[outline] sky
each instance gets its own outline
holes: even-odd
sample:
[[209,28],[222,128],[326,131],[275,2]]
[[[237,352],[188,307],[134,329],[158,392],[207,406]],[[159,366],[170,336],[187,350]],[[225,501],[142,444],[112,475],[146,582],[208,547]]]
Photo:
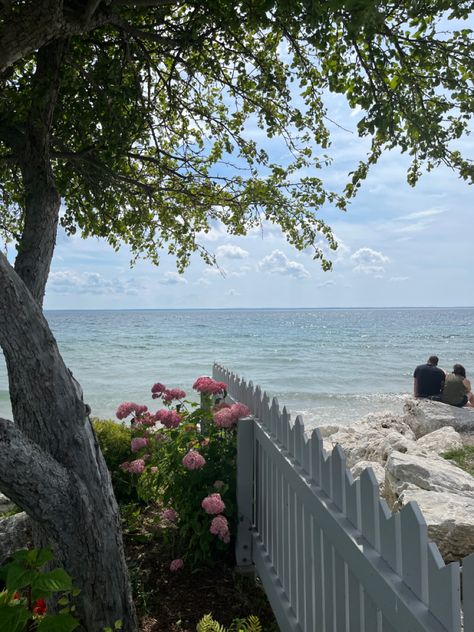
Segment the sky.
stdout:
[[[346,212],[327,207],[324,216],[332,228],[339,244],[338,250],[331,254],[333,270],[323,273],[319,262],[312,259],[311,252],[299,252],[289,245],[278,228],[268,224],[244,237],[228,236],[218,224],[199,240],[216,255],[221,270],[206,266],[196,255],[183,275],[177,273],[174,259],[163,252],[159,268],[144,260],[130,268],[131,254],[125,246],[116,252],[103,241],[59,234],[45,300],[45,309],[255,308],[437,306],[472,306],[473,235],[472,206],[474,189],[447,168],[440,168],[423,176],[414,189],[406,183],[407,157],[392,150],[372,170]],[[355,132],[358,113],[349,109],[342,97],[330,96],[328,115],[341,127],[331,124],[333,164],[326,175],[326,187],[342,189],[348,178],[348,174],[367,153],[367,141],[359,138]],[[262,140],[272,160],[281,159],[281,146]],[[461,148],[466,156],[473,158],[474,141],[469,137],[462,141]],[[249,128],[248,134],[260,132]]]

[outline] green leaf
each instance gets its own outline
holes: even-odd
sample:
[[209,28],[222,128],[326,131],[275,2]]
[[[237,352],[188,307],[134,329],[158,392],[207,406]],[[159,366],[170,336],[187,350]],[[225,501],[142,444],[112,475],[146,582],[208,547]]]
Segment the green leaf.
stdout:
[[0,605],[0,632],[21,632],[29,618],[29,614],[23,605],[10,606],[8,605]]
[[71,578],[67,572],[63,568],[58,568],[46,573],[38,574],[35,578],[32,587],[39,590],[47,590],[52,592],[63,591],[70,591],[73,587]]
[[79,626],[79,621],[70,614],[68,612],[63,614],[47,615],[42,619],[37,628],[38,632],[71,632]]
[[13,563],[9,566],[7,574],[6,582],[6,586],[8,590],[18,590],[27,586],[31,584],[37,576],[36,572],[29,569],[26,569],[22,566]]

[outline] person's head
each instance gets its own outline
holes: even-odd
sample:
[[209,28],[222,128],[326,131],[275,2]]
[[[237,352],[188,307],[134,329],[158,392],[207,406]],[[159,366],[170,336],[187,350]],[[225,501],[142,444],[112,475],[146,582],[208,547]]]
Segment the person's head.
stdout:
[[466,376],[466,372],[465,368],[461,365],[459,364],[455,364],[453,367],[453,373],[456,375],[462,376],[464,379]]
[[436,355],[433,355],[429,357],[427,364],[431,365],[436,366],[438,365],[439,359]]

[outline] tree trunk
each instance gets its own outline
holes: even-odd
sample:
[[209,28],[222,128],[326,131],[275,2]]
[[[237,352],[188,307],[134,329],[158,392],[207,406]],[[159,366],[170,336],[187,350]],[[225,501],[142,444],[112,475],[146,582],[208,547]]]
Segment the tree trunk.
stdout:
[[[0,253],[0,342],[8,364],[10,385],[14,385],[18,399],[21,403],[21,423],[14,425],[2,419],[0,427],[0,489],[30,515],[54,549],[59,563],[70,573],[81,592],[76,599],[77,612],[85,631],[99,631],[120,619],[126,632],[136,631],[136,621],[125,562],[118,509],[113,492],[110,477],[89,419],[80,389],[61,359],[57,346],[40,308],[4,256]],[[23,416],[29,411],[28,420]]]
[[91,425],[80,387],[62,360],[55,340],[43,315],[41,307],[55,244],[60,198],[55,186],[49,155],[49,136],[59,85],[59,77],[64,47],[63,43],[57,42],[38,52],[31,108],[25,131],[12,144],[22,171],[25,188],[25,214],[24,229],[14,270],[0,252],[0,343],[6,359],[15,424],[0,419],[0,489],[32,517],[36,545],[52,544],[59,564],[63,565],[81,591],[74,603],[84,631],[99,632],[121,619],[125,632],[134,632],[137,628],[124,554],[119,514],[108,471]]

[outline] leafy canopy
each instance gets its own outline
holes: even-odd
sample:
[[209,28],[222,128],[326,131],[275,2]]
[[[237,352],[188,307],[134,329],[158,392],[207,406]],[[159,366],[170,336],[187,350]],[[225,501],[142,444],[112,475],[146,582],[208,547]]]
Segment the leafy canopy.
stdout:
[[[407,180],[414,186],[423,168],[430,170],[442,163],[452,166],[466,181],[474,181],[474,166],[456,149],[456,141],[467,132],[474,107],[473,78],[473,34],[466,24],[473,11],[471,1],[429,0],[381,2],[374,0],[278,0],[129,2],[125,0],[96,2],[102,19],[96,28],[71,36],[61,70],[61,86],[53,120],[48,158],[52,162],[55,182],[66,206],[61,222],[68,233],[104,237],[115,248],[125,241],[136,255],[148,256],[156,263],[163,247],[176,256],[179,269],[186,267],[192,252],[199,251],[208,262],[213,258],[199,243],[197,233],[209,231],[214,221],[221,222],[231,234],[242,235],[265,220],[280,225],[290,243],[301,250],[311,245],[325,268],[330,267],[318,245],[321,232],[331,248],[337,247],[330,229],[317,213],[326,202],[343,209],[383,150],[398,147],[413,158]],[[0,107],[0,226],[6,238],[19,239],[24,221],[24,190],[21,175],[21,153],[10,138],[23,135],[32,103],[48,95],[35,92],[35,55],[18,61],[4,77]],[[329,91],[345,95],[351,107],[363,109],[357,132],[372,139],[371,152],[350,176],[344,194],[327,191],[321,176],[330,144],[325,97]],[[251,123],[262,130],[262,136],[283,139],[288,150],[280,163],[274,163],[257,140],[246,131]],[[78,3],[69,2],[69,11],[77,10]]]

